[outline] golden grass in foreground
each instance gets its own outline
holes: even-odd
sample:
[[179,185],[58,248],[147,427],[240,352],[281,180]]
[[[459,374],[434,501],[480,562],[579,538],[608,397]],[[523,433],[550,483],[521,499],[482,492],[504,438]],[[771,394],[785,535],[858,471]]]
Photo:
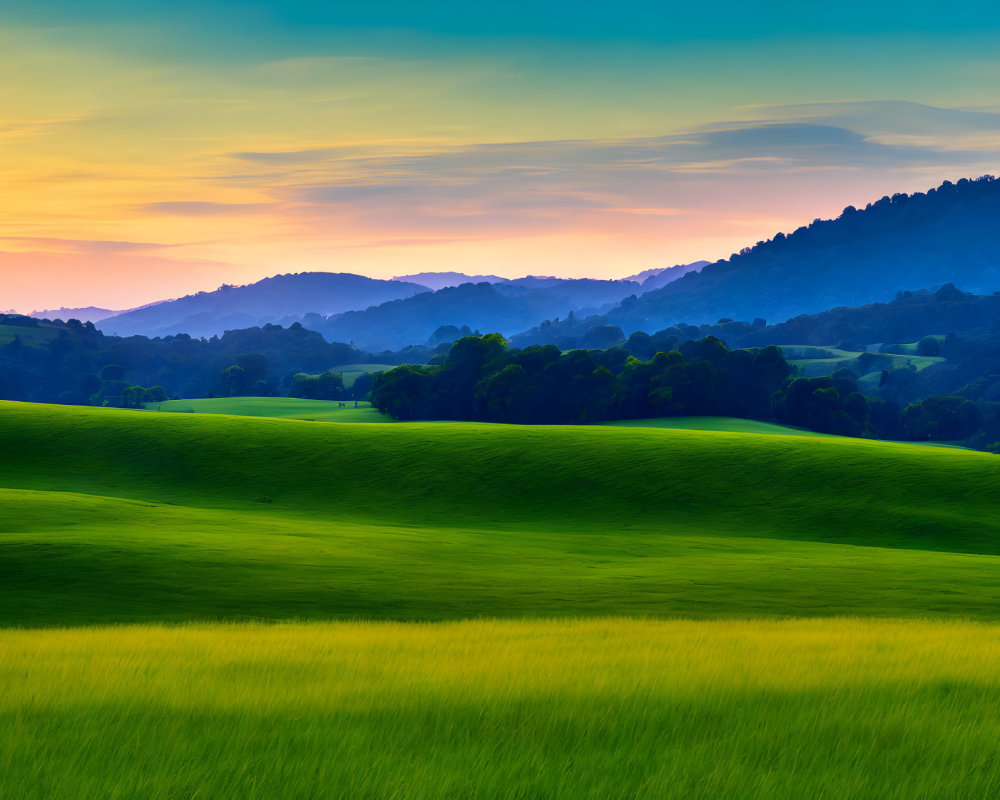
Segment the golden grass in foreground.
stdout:
[[579,797],[988,798],[1000,792],[1000,626],[970,623],[840,620],[701,622],[615,620],[422,624],[348,623],[132,627],[0,632],[0,797],[47,798]]

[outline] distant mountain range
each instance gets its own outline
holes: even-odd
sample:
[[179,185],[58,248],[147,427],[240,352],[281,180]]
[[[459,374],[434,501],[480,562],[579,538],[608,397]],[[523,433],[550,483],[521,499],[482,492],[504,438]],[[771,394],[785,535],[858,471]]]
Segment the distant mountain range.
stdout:
[[[74,318],[97,323],[103,332],[120,336],[139,335],[154,337],[183,333],[200,338],[269,323],[288,325],[297,321],[338,341],[357,341],[360,346],[378,349],[396,349],[412,344],[425,344],[439,326],[450,326],[515,333],[553,316],[602,313],[626,297],[656,288],[708,263],[701,263],[649,270],[639,275],[643,281],[575,279],[535,276],[512,279],[491,275],[472,276],[456,272],[427,272],[381,280],[351,274],[315,272],[280,275],[245,286],[228,286],[121,312],[98,308],[49,310],[34,313],[37,318]],[[466,288],[457,293],[453,290],[476,285],[497,287],[494,293]],[[416,301],[417,295],[434,295],[445,294]]]
[[478,283],[482,282],[493,283],[506,283],[509,279],[493,275],[468,275],[458,272],[448,271],[446,272],[427,272],[395,277],[391,280],[409,282],[425,286],[432,290],[436,290],[458,286],[467,283]]
[[347,341],[369,350],[394,349],[431,342],[440,326],[514,334],[529,332],[522,340],[580,338],[582,324],[620,326],[625,332],[661,330],[679,323],[712,324],[721,319],[764,320],[774,323],[840,306],[857,306],[894,299],[898,291],[954,284],[963,290],[985,295],[1000,289],[1000,182],[989,177],[945,183],[925,193],[888,195],[860,210],[850,207],[834,220],[817,220],[787,235],[780,233],[723,261],[650,269],[620,281],[529,277],[511,280],[495,276],[470,276],[454,272],[426,272],[383,281],[350,274],[308,273],[275,276],[247,286],[227,287],[116,314],[103,309],[62,309],[34,315],[95,320],[104,333],[153,336],[182,333],[202,338],[265,323],[290,324],[297,321],[334,341]]
[[65,308],[40,310],[32,312],[28,316],[40,319],[63,320],[76,319],[82,322],[90,322],[95,323],[124,312],[90,306],[81,308]]
[[[457,272],[425,272],[395,277],[392,280],[410,281],[435,290],[459,286],[466,283],[479,283],[484,282],[492,284],[511,283],[519,284],[567,280],[553,277],[533,276],[517,279],[506,278],[494,275],[469,275]],[[691,264],[652,268],[620,280],[626,282],[638,283],[643,292],[658,288],[692,271],[696,271],[711,262],[705,261],[698,261]]]
[[[199,338],[270,323],[287,325],[298,322],[311,329],[321,331],[329,341],[353,341],[366,349],[383,350],[427,343],[439,327],[450,326],[514,334],[547,318],[575,314],[589,315],[603,313],[625,298],[645,291],[638,282],[623,280],[568,279],[536,276],[509,279],[487,276],[488,280],[474,281],[460,273],[423,273],[416,275],[432,284],[456,283],[434,291],[425,285],[401,280],[378,280],[350,274],[304,273],[272,277],[240,288],[229,286],[124,312],[112,312],[95,322],[107,334],[161,336],[183,333]],[[646,281],[658,280],[688,267],[652,271]],[[67,319],[73,310],[62,310],[51,315]]]
[[213,292],[202,292],[123,313],[101,320],[99,328],[106,333],[125,336],[139,334],[153,337],[183,333],[199,338],[222,334],[227,330],[243,329],[268,323],[294,322],[310,311],[324,316],[367,307],[429,291],[427,287],[403,281],[373,279],[353,274],[316,272],[280,275],[241,287],[224,286]]
[[642,290],[636,282],[580,279],[576,280],[529,277],[497,284],[469,283],[386,303],[363,311],[353,311],[323,319],[311,315],[301,320],[304,326],[321,332],[328,341],[353,342],[356,347],[370,351],[395,350],[410,344],[424,344],[433,339],[435,331],[442,326],[467,327],[473,331],[494,332],[510,335],[531,326],[539,320],[556,316],[594,313]]

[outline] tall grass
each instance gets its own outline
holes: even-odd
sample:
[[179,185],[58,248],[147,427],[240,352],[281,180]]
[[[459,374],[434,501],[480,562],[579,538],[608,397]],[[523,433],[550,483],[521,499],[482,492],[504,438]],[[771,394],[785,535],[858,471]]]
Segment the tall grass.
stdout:
[[309,624],[107,628],[0,632],[0,796],[7,798],[438,798],[943,798],[994,798],[998,790],[1000,723],[1000,626],[979,624],[850,620],[775,622],[657,622],[620,619],[552,622],[471,622],[440,624]]

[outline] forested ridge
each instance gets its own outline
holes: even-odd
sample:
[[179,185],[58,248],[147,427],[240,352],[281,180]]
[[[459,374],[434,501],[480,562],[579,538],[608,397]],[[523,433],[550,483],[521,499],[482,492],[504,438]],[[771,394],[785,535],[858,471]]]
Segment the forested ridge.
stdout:
[[[987,174],[975,180],[947,181],[925,192],[885,196],[860,209],[849,205],[837,219],[818,219],[787,234],[779,233],[655,290],[624,299],[618,306],[590,321],[589,325],[619,325],[625,332],[658,330],[682,322],[703,324],[723,318],[783,322],[801,314],[813,314],[837,307],[891,301],[900,290],[936,289],[949,282],[975,294],[989,294],[1000,289],[1000,181]],[[549,326],[559,322],[550,318]]]

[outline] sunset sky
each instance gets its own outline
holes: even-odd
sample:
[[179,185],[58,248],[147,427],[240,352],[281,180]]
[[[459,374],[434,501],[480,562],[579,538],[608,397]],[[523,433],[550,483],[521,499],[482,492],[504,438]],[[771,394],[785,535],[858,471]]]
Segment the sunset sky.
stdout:
[[122,308],[280,273],[319,270],[385,277],[427,270],[617,278],[656,266],[724,257],[746,245],[884,195],[1000,170],[1000,4],[920,2],[576,2],[202,2],[0,1],[0,310],[89,305]]

